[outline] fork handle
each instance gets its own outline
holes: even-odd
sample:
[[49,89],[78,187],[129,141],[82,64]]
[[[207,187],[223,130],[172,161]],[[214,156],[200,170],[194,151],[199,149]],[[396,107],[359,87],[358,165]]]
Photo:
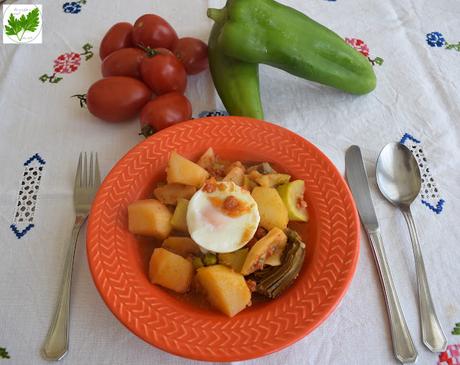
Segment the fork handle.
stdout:
[[64,270],[59,292],[57,304],[52,322],[42,348],[42,355],[46,360],[55,361],[62,359],[66,354],[68,350],[69,317],[70,307],[71,282],[74,258],[79,231],[86,218],[85,216],[77,216],[72,232],[71,238],[67,252],[64,266]]

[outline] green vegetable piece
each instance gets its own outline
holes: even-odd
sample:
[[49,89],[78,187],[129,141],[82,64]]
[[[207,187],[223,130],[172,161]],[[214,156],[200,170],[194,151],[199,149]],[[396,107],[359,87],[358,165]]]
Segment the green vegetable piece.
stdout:
[[195,269],[197,269],[204,266],[202,259],[200,257],[194,256],[192,260],[192,264]]
[[208,266],[213,265],[217,263],[217,257],[215,254],[208,252],[208,254],[207,252],[203,258],[203,262],[205,266]]
[[216,22],[211,31],[208,43],[208,54],[210,70],[216,89],[225,107],[230,115],[245,116],[260,119],[264,119],[262,104],[260,98],[258,64],[254,63],[246,63],[226,56],[218,43],[218,39],[225,19],[217,14],[215,14]]
[[227,56],[232,57],[240,61],[255,64],[260,63],[279,68],[296,76],[336,88],[354,94],[367,94],[376,87],[376,79],[372,66],[366,57],[361,54],[349,45],[337,34],[298,11],[273,0],[227,0],[226,6],[222,9],[208,9],[208,16],[221,25],[217,45]]

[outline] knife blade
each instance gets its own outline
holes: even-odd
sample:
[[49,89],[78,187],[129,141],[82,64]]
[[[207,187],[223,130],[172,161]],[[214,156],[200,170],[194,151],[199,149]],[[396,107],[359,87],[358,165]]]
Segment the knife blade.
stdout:
[[351,146],[346,152],[345,159],[346,173],[346,177],[356,204],[361,220],[369,239],[376,263],[385,298],[392,339],[394,356],[402,363],[411,363],[416,361],[418,355],[410,333],[401,307],[388,263],[381,236],[377,217],[375,211],[370,190],[366,171],[362,157],[361,151],[358,146]]
[[371,231],[378,230],[379,226],[372,199],[367,176],[360,148],[357,146],[351,146],[347,151],[345,156],[346,176],[349,185],[355,200],[360,217],[365,228]]

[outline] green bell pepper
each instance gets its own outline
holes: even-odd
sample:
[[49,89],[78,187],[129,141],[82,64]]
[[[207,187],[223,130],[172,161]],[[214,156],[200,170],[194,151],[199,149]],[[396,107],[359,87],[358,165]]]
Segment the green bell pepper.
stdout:
[[221,9],[208,9],[208,16],[214,20],[222,26],[217,42],[219,47],[223,49],[226,55],[247,63],[262,63],[282,69],[296,76],[340,89],[353,94],[367,94],[376,87],[376,79],[372,66],[365,57],[350,46],[337,34],[298,11],[294,9],[271,0],[227,0],[226,6]]
[[[258,70],[260,66],[256,63],[246,63],[226,56],[218,43],[218,39],[223,23],[224,18],[220,21],[216,22],[212,28],[208,44],[208,54],[210,69],[214,84],[223,103],[230,115],[246,116],[260,119],[264,118],[261,100],[259,90],[259,75]],[[216,14],[217,20],[220,16]]]

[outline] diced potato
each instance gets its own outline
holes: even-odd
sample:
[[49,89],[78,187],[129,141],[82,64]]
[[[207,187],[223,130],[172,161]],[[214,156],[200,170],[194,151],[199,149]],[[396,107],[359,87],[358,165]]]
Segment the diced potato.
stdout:
[[242,188],[250,192],[251,192],[253,188],[257,186],[257,183],[252,180],[249,176],[250,175],[244,175],[243,178],[243,183]]
[[172,205],[176,205],[179,198],[180,199],[190,199],[196,191],[196,187],[194,186],[177,183],[171,183],[156,188],[154,191],[154,196],[161,202],[165,204]]
[[214,152],[212,148],[210,146],[207,151],[201,156],[197,162],[198,165],[207,170],[212,168],[216,161],[216,157]]
[[206,294],[207,298],[212,305],[231,318],[247,306],[251,304],[251,293],[242,275],[223,265],[214,265],[197,269],[196,277],[198,285]]
[[180,155],[176,152],[174,150],[171,154],[168,164],[167,171],[167,183],[179,183],[187,185],[191,185],[200,188],[204,181],[208,178],[209,174],[204,168]]
[[290,178],[290,175],[286,174],[266,174],[256,178],[256,182],[260,185],[264,187],[275,187],[275,186],[289,182]]
[[171,224],[173,229],[183,232],[188,232],[186,217],[189,201],[190,200],[184,199],[178,199],[177,204],[172,217],[171,220]]
[[228,173],[224,178],[223,181],[231,181],[235,183],[236,185],[241,186],[243,185],[244,172],[243,168],[242,168],[238,166],[234,166]]
[[263,237],[256,242],[249,251],[242,268],[240,272],[244,275],[248,275],[255,271],[262,269],[265,263],[265,260],[276,252],[277,249],[283,251],[287,243],[287,236],[281,229],[274,227]]
[[162,247],[184,257],[190,254],[199,255],[201,252],[199,247],[191,238],[187,237],[178,237],[171,236],[162,242]]
[[194,270],[192,263],[181,256],[178,255],[163,248],[155,248],[150,260],[149,269],[149,276],[151,282],[180,293],[184,293],[189,290],[193,278]]
[[277,227],[281,229],[285,229],[288,223],[288,211],[280,196],[275,188],[263,187],[255,187],[252,191],[251,195],[252,195],[257,204],[260,216],[260,225],[268,230],[272,229],[273,227]]
[[170,233],[172,227],[170,222],[172,215],[168,208],[161,202],[155,199],[147,199],[145,200],[140,200],[133,203],[128,206],[128,228],[131,233],[147,236],[151,236],[160,239],[166,238]]
[[240,272],[245,260],[249,250],[246,248],[244,248],[233,252],[225,253],[219,253],[218,256],[218,262],[231,268],[236,272]]

